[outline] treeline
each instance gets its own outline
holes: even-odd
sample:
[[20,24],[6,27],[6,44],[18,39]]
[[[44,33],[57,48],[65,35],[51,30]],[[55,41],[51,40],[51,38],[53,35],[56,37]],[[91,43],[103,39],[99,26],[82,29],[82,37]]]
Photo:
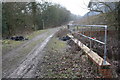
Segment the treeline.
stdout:
[[31,31],[43,29],[57,26],[61,26],[60,25],[65,23],[71,20],[71,14],[73,18],[73,16],[67,9],[63,7],[58,4],[56,4],[49,2],[42,1],[40,2],[16,2],[2,3],[2,30],[3,36],[5,35],[9,36],[14,35],[17,33],[19,33],[27,31]]

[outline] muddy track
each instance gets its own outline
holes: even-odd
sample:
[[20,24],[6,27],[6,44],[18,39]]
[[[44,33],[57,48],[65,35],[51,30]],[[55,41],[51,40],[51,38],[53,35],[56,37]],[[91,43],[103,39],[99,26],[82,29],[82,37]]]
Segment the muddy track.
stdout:
[[22,57],[22,60],[15,64],[13,65],[15,66],[11,65],[12,66],[14,67],[11,67],[10,67],[4,70],[3,71],[3,78],[22,78],[24,77],[33,78],[34,76],[32,73],[34,70],[38,62],[39,60],[40,62],[40,57],[42,57],[42,52],[43,48],[44,48],[51,38],[55,33],[55,31],[56,33],[58,29],[51,29],[46,32],[37,36],[31,40],[21,46],[14,50],[13,50],[5,55],[4,57],[3,55],[3,61],[1,61],[5,64],[3,65],[7,65],[7,60],[9,63],[9,58],[20,56],[20,54],[18,53],[21,49],[22,50],[23,47],[29,47],[29,44],[34,42],[42,38],[44,39],[43,41],[39,43],[30,51],[28,52],[26,56],[25,55],[23,59]]
[[5,57],[2,59],[5,59],[9,57],[9,56],[13,54],[17,51],[21,50],[21,48],[28,46],[29,46],[29,45],[32,41],[36,41],[43,37],[46,33],[42,33],[44,34],[39,35],[25,43],[19,47],[15,49],[14,49],[6,54],[7,55],[2,56]]

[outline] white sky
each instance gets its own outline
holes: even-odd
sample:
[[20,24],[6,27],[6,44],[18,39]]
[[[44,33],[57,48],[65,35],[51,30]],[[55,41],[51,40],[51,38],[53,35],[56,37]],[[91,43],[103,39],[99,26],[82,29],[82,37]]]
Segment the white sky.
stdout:
[[54,2],[60,4],[65,7],[69,10],[71,11],[71,13],[78,15],[84,16],[83,15],[88,12],[87,7],[90,0],[49,0],[47,1]]

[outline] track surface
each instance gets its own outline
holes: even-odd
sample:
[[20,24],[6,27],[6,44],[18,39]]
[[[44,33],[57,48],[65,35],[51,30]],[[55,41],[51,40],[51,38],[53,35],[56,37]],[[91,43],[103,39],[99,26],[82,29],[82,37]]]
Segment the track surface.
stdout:
[[[2,71],[4,72],[2,74],[3,78],[34,78],[34,74],[33,73],[35,70],[35,68],[38,62],[42,61],[41,60],[40,58],[43,56],[42,51],[49,41],[53,35],[57,32],[59,28],[52,28],[54,29],[49,29],[45,32],[37,36],[31,40],[30,40],[24,44],[19,47],[15,49],[14,49],[8,53],[7,52],[4,56],[3,54],[2,60],[3,66],[4,67]],[[38,43],[33,49],[28,52],[30,53],[22,54],[21,50],[22,52],[23,48],[28,47],[29,49],[29,44],[33,43],[38,40],[39,40],[42,39],[43,41]],[[18,57],[21,59],[17,59],[14,63],[15,58],[16,58]],[[23,55],[25,56],[20,56]]]

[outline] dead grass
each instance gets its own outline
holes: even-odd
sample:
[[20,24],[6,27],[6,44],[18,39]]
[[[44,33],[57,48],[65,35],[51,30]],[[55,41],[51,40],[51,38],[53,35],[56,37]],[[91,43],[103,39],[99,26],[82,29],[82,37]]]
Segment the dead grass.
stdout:
[[58,39],[58,37],[56,37],[58,33],[57,32],[56,36],[53,37],[50,41],[46,47],[43,52],[44,52],[45,56],[43,59],[43,62],[38,64],[38,67],[36,72],[37,78],[42,78],[40,77],[45,78],[95,78],[101,75],[97,74],[97,70],[95,66],[95,65],[90,62],[89,62],[88,58],[84,53],[73,41],[69,40],[68,42],[64,42]]

